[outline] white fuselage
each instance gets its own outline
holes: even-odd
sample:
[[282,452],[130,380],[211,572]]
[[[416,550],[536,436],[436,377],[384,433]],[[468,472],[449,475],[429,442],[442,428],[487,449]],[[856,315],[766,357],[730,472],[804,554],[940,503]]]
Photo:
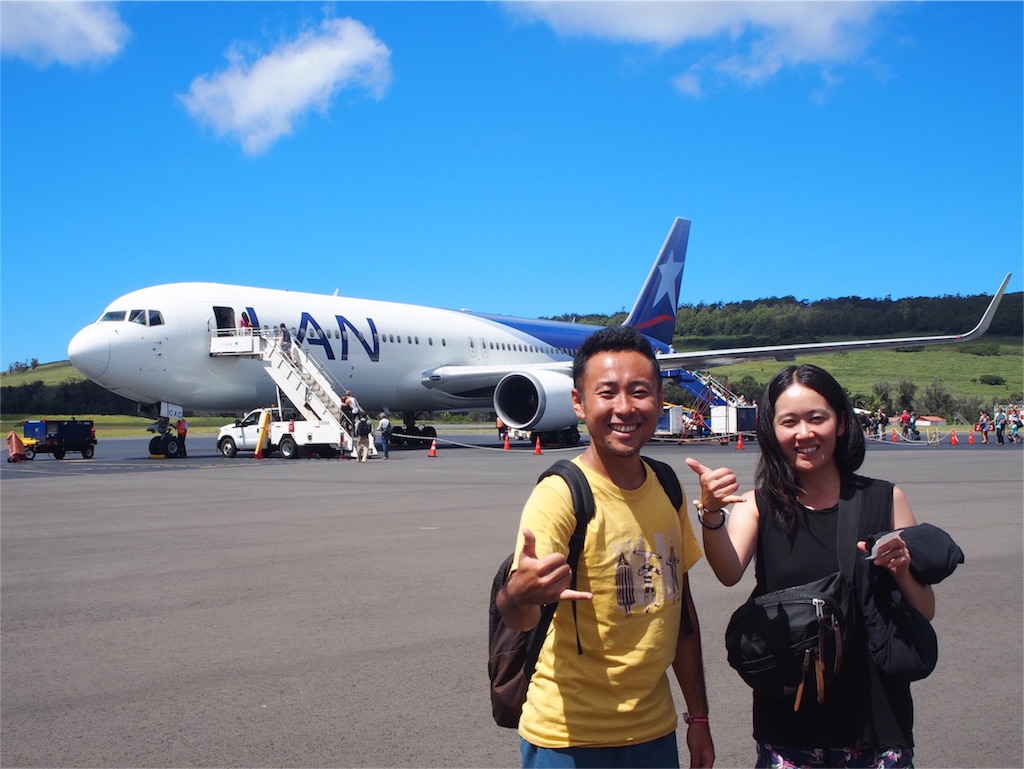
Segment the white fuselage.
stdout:
[[190,410],[239,411],[275,401],[275,387],[259,359],[211,356],[211,336],[238,327],[243,311],[253,318],[263,334],[274,336],[283,322],[294,340],[319,360],[342,386],[352,391],[365,408],[407,411],[489,408],[494,384],[510,371],[550,367],[568,373],[573,351],[596,327],[565,323],[485,316],[431,307],[210,283],[180,283],[152,287],[129,293],[112,302],[97,322],[81,330],[68,345],[72,364],[96,383],[127,398],[147,404],[164,401],[183,405]]

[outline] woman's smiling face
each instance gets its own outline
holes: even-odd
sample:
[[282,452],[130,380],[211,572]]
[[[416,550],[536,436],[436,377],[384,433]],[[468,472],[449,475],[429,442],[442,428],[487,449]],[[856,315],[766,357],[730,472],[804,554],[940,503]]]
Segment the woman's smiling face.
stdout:
[[776,438],[786,459],[798,474],[811,473],[822,468],[834,465],[837,440],[845,431],[845,425],[823,396],[814,390],[795,382],[784,390],[775,403],[774,425]]

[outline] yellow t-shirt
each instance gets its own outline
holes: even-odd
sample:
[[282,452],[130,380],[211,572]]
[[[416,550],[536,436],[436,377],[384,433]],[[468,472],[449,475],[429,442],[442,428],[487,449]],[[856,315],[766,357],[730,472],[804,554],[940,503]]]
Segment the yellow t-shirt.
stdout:
[[[577,602],[578,625],[569,603],[559,604],[532,677],[519,725],[520,736],[538,747],[611,747],[651,741],[674,731],[677,721],[667,671],[674,659],[681,617],[683,576],[702,555],[685,510],[676,512],[651,468],[640,489],[622,491],[609,480],[588,469],[576,458],[592,488],[596,512],[589,524],[578,568],[577,589],[594,593],[594,600]],[[576,526],[570,491],[562,479],[550,476],[537,485],[524,507],[515,553],[522,552],[522,528],[529,528],[536,537],[539,558],[554,552],[568,553],[568,541]],[[584,654],[577,653],[577,627]]]

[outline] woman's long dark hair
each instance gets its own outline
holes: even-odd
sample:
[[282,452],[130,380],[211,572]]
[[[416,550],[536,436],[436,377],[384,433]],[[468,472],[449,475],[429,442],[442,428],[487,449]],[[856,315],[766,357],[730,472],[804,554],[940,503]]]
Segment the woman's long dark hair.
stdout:
[[805,364],[800,366],[788,366],[777,373],[767,386],[758,410],[756,434],[761,452],[755,476],[755,484],[774,512],[778,523],[786,532],[790,531],[794,522],[799,487],[794,469],[786,459],[775,435],[776,402],[783,392],[793,384],[799,384],[816,392],[824,398],[846,428],[844,434],[837,437],[834,459],[840,472],[844,476],[857,470],[863,463],[865,452],[863,433],[848,396],[832,375],[819,367]]

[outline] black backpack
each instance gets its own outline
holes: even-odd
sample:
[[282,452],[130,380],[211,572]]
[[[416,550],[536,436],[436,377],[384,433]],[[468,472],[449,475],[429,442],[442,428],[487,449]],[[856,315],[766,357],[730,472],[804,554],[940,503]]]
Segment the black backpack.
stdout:
[[[514,555],[510,553],[499,566],[492,583],[489,608],[489,652],[488,667],[492,712],[495,722],[502,727],[517,728],[530,680],[558,602],[542,606],[540,622],[531,630],[522,633],[505,625],[497,606],[497,595],[507,582]],[[568,460],[559,460],[538,477],[538,483],[549,475],[558,475],[564,479],[570,490],[577,523],[570,541],[567,562],[572,572],[571,589],[576,590],[577,566],[584,544],[587,525],[594,515],[594,500],[589,484],[580,468]],[[682,490],[674,470],[666,463],[642,457],[655,473],[676,511],[682,504]],[[694,631],[688,611],[683,611],[683,628],[689,634]],[[583,651],[577,632],[577,650],[580,655]],[[577,612],[576,603],[571,601],[574,620]]]
[[369,420],[360,420],[357,425],[356,430],[356,434],[360,437],[365,437],[371,435],[372,429],[368,421]]

